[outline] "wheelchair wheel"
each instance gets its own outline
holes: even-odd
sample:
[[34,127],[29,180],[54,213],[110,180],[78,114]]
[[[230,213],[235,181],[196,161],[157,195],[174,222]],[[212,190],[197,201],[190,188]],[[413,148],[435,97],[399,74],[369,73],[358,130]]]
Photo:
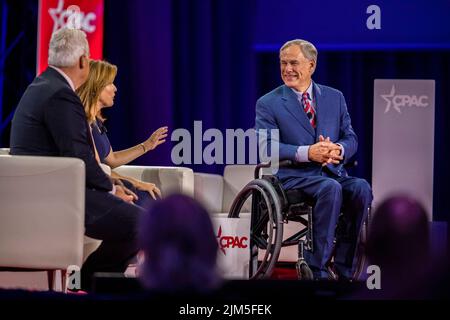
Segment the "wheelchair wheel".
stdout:
[[313,273],[304,259],[299,259],[296,264],[297,275],[299,280],[314,280],[314,278]]
[[[239,218],[240,213],[243,205],[250,196],[252,196],[252,202],[250,236],[250,245],[249,278],[252,279],[266,278],[270,276],[277,261],[279,256],[282,244],[283,228],[283,223],[281,209],[281,204],[277,193],[273,186],[267,181],[262,179],[256,179],[247,184],[239,193],[232,204],[228,218]],[[260,249],[265,251],[264,256],[258,264],[258,254]]]

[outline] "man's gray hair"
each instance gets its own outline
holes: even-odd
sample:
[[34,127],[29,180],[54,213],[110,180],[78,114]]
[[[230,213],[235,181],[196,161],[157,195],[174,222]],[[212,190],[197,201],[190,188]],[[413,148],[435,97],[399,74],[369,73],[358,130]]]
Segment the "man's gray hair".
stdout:
[[57,67],[70,67],[74,66],[82,55],[89,57],[89,45],[85,33],[78,29],[62,28],[52,34],[49,46],[48,64]]
[[315,61],[315,66],[317,63],[318,51],[314,45],[308,41],[300,39],[295,39],[293,40],[287,41],[280,49],[280,53],[285,49],[291,46],[295,45],[299,46],[302,52],[306,59]]

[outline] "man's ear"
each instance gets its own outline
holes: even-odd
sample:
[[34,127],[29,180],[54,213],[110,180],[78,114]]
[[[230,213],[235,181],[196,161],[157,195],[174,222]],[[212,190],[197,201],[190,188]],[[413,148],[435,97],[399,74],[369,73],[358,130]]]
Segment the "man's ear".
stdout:
[[315,70],[315,61],[313,60],[309,61],[312,63],[310,63],[311,71],[313,71]]
[[87,58],[86,60],[84,55],[82,56],[80,56],[79,61],[79,65],[80,69],[86,68]]

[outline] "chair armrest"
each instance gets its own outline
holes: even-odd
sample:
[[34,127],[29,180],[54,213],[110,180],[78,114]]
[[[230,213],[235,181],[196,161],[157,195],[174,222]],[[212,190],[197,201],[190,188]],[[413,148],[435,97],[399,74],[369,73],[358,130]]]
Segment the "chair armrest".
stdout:
[[194,173],[194,198],[204,205],[211,214],[222,212],[223,202],[223,176],[216,174],[198,173]]
[[147,182],[155,183],[157,187],[161,190],[163,196],[174,193],[180,193],[194,197],[194,174],[191,168],[179,167],[151,166],[133,166],[125,165],[114,169],[119,174],[141,180]]

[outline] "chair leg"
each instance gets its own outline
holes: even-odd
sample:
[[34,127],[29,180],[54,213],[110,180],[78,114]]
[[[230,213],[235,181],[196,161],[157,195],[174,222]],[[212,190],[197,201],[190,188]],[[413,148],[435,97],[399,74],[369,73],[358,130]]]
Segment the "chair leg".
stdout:
[[67,278],[67,271],[65,270],[61,270],[61,290],[63,293],[67,293],[67,284],[66,286]]
[[48,284],[49,291],[54,291],[55,278],[56,272],[55,270],[47,270],[47,274]]

